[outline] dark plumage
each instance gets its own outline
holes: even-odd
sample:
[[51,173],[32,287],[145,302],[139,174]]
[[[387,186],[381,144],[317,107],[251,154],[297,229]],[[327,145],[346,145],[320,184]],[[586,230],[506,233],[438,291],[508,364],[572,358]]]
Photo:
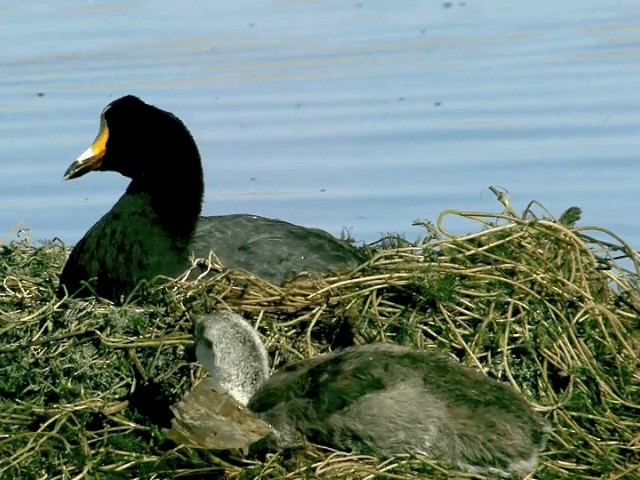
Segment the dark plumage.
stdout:
[[230,215],[199,218],[204,188],[201,159],[195,142],[185,125],[174,115],[150,105],[133,96],[125,96],[111,103],[102,111],[100,131],[92,146],[69,167],[63,178],[72,179],[94,170],[111,170],[132,179],[122,197],[85,235],[75,246],[60,276],[60,293],[88,293],[82,285],[88,281],[99,296],[115,299],[130,293],[141,280],[149,280],[159,275],[174,277],[188,268],[190,255],[206,258],[212,250],[228,268],[243,268],[275,283],[280,283],[303,271],[328,272],[364,260],[361,251],[321,230],[309,229],[284,222],[251,215]]
[[[391,344],[375,344],[353,347],[293,363],[268,376],[267,352],[258,335],[241,316],[230,312],[215,312],[198,320],[196,327],[196,355],[212,376],[208,384],[198,387],[173,409],[176,414],[170,436],[178,441],[213,448],[224,448],[219,439],[232,442],[225,447],[245,447],[266,434],[263,445],[282,448],[301,444],[304,438],[340,449],[382,456],[414,452],[455,464],[464,469],[494,474],[523,476],[534,470],[550,428],[513,389],[432,350],[418,350]],[[224,412],[219,405],[227,405],[220,393],[225,393],[250,410],[243,418],[224,419]],[[213,385],[214,391],[206,395],[206,385]]]

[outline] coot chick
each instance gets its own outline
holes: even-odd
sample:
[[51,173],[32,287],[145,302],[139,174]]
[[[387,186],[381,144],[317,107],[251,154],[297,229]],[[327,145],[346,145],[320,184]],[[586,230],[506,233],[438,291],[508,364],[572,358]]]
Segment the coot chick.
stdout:
[[74,247],[60,277],[60,295],[78,293],[85,295],[90,293],[85,287],[86,282],[100,296],[116,300],[130,293],[141,280],[149,280],[159,275],[174,277],[188,269],[190,255],[206,258],[212,250],[227,268],[243,268],[278,285],[303,271],[324,273],[360,263],[364,259],[361,251],[321,230],[309,229],[284,222],[251,215],[231,215],[200,218],[204,187],[201,159],[196,143],[183,122],[171,113],[145,103],[137,97],[129,95],[113,101],[102,111],[99,133],[92,145],[66,171],[64,179],[77,178],[93,170],[114,171],[132,179],[121,199],[84,236]]
[[[215,394],[226,393],[265,422],[262,426],[254,420],[240,422],[252,428],[254,442],[256,429],[270,425],[273,430],[262,443],[277,448],[300,445],[303,438],[339,449],[384,457],[409,452],[420,453],[431,458],[445,461],[467,470],[503,476],[524,476],[536,468],[539,453],[544,447],[549,427],[513,389],[455,361],[433,350],[422,350],[382,343],[353,347],[293,363],[268,376],[267,352],[258,335],[242,316],[229,312],[216,312],[198,320],[196,326],[196,356],[208,371]],[[197,388],[177,405],[173,431],[189,432],[181,437],[199,445],[199,439],[219,437],[221,432],[238,430],[216,418],[217,413],[206,413],[211,403],[202,390]],[[211,428],[221,429],[212,433]]]

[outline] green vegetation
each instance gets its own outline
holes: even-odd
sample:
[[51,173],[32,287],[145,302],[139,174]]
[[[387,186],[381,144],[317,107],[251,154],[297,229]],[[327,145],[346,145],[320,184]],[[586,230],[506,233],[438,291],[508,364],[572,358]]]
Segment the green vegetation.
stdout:
[[[163,434],[171,419],[169,407],[183,396],[203,374],[194,360],[191,325],[198,316],[214,308],[230,308],[254,320],[269,347],[275,366],[351,344],[384,341],[423,347],[432,344],[491,376],[514,385],[550,421],[554,431],[535,478],[546,479],[631,479],[640,477],[640,294],[638,288],[640,255],[613,234],[602,229],[576,227],[580,211],[571,208],[557,220],[535,202],[520,216],[513,211],[506,197],[496,192],[505,209],[499,214],[444,211],[436,225],[424,223],[427,239],[417,247],[395,237],[371,249],[371,260],[358,268],[330,278],[303,276],[279,288],[241,271],[228,271],[207,261],[194,262],[194,268],[208,268],[218,273],[194,282],[181,279],[140,286],[134,297],[118,305],[99,299],[76,300],[56,298],[57,278],[69,250],[55,241],[36,246],[23,239],[0,247],[0,478],[82,479],[87,478],[228,478],[482,478],[408,455],[385,460],[339,452],[313,445],[259,459],[243,459],[239,452],[209,452],[173,445]],[[443,224],[452,215],[470,219],[473,233],[465,236],[448,235]]]

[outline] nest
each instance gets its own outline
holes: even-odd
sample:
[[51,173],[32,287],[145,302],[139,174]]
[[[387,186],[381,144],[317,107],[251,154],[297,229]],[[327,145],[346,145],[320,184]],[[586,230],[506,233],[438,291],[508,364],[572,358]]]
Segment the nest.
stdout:
[[[427,239],[415,245],[393,237],[370,247],[370,259],[359,267],[328,278],[305,274],[282,286],[274,286],[246,272],[225,270],[212,259],[195,260],[193,268],[209,271],[196,281],[180,278],[140,285],[136,292],[119,305],[100,299],[77,300],[56,298],[57,278],[69,250],[56,240],[33,247],[26,237],[0,247],[0,420],[0,478],[82,479],[87,478],[156,478],[224,476],[231,478],[484,478],[479,474],[461,473],[413,454],[383,459],[344,453],[311,444],[258,459],[246,459],[238,452],[215,452],[174,445],[163,431],[171,422],[170,408],[203,376],[193,353],[192,325],[197,317],[215,308],[232,309],[251,319],[262,334],[276,368],[291,361],[349,345],[381,341],[416,346],[435,345],[466,364],[515,387],[552,424],[553,434],[534,477],[552,479],[638,478],[640,474],[640,374],[640,298],[638,287],[640,255],[614,234],[598,227],[576,227],[580,211],[573,207],[557,219],[534,201],[518,216],[504,195],[496,191],[504,209],[501,213],[443,212],[435,225],[424,223]],[[443,225],[453,216],[469,220],[471,234],[459,236],[448,233]]]

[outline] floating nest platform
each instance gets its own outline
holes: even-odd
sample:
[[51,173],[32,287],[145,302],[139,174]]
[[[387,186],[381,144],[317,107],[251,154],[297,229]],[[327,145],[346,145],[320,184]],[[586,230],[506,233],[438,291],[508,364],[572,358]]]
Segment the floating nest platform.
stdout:
[[[370,260],[357,268],[332,277],[302,276],[282,286],[274,286],[242,271],[226,271],[212,259],[196,260],[193,267],[210,273],[196,281],[181,279],[143,285],[119,305],[100,299],[77,300],[56,298],[57,278],[70,250],[56,240],[33,247],[25,236],[0,248],[0,478],[68,479],[101,478],[229,478],[233,479],[308,478],[485,478],[411,455],[382,459],[339,452],[311,444],[258,459],[246,459],[238,451],[216,452],[175,445],[165,437],[173,406],[204,375],[195,360],[192,333],[194,319],[213,309],[232,309],[251,319],[263,336],[275,367],[344,346],[380,341],[424,347],[434,345],[464,363],[516,388],[552,424],[553,432],[534,479],[640,479],[640,331],[639,254],[616,235],[601,228],[577,226],[579,209],[571,208],[557,219],[534,201],[519,215],[497,190],[501,213],[443,212],[435,225],[424,223],[426,240],[416,245],[391,237],[370,247]],[[468,219],[470,235],[459,236],[448,233],[442,225],[452,216]]]

